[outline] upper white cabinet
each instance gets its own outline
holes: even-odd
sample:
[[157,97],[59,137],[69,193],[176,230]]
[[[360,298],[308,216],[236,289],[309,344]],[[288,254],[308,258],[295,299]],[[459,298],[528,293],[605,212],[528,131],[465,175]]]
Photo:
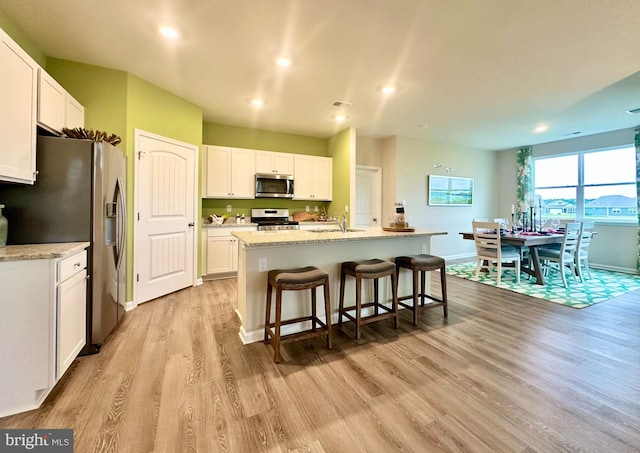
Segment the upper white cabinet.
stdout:
[[65,100],[65,127],[70,129],[75,128],[84,128],[84,107],[74,98],[70,94],[66,93]]
[[295,155],[294,162],[294,199],[301,200],[325,200],[330,201],[332,198],[332,158],[324,157],[301,155]]
[[31,184],[35,181],[37,98],[38,64],[11,39],[4,31],[0,29],[0,180]]
[[209,198],[238,198],[251,199],[255,198],[255,150],[206,145],[204,149],[204,153],[203,196]]
[[275,174],[292,175],[294,170],[294,156],[293,154],[278,152],[256,151],[256,173],[264,173],[268,174],[271,173]]
[[52,77],[42,69],[40,69],[38,79],[38,124],[47,129],[54,132],[61,133],[64,127],[71,128],[84,126],[84,107],[77,101]]
[[65,116],[65,90],[56,80],[40,68],[38,79],[38,124],[53,131],[60,132],[64,126]]

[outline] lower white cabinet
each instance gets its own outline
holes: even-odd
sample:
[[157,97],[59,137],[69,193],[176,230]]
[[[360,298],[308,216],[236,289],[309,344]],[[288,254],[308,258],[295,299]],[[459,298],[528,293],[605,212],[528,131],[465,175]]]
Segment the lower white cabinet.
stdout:
[[0,417],[6,416],[38,408],[85,344],[86,334],[86,250],[63,258],[4,261],[0,262],[0,317],[2,324],[0,332]]
[[63,259],[57,263],[58,273],[57,271],[58,280],[56,296],[57,326],[56,342],[57,346],[56,357],[56,379],[60,379],[85,345],[86,341],[86,300],[87,290],[86,251]]
[[226,227],[207,227],[203,229],[202,244],[202,273],[204,277],[216,278],[233,277],[236,275],[238,268],[238,241],[232,234],[233,231],[254,231],[258,229],[255,225],[237,225]]

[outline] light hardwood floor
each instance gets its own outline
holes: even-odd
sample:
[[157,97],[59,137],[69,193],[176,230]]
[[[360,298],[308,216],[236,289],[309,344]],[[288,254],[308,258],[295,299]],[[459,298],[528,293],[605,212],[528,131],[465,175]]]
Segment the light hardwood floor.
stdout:
[[[394,330],[390,319],[364,326],[362,339],[357,342],[335,327],[334,351],[326,350],[323,338],[283,346],[284,362],[274,365],[272,349],[261,343],[242,346],[237,333],[239,324],[229,302],[236,297],[235,280],[210,281],[147,303],[129,313],[98,355],[78,358],[39,410],[0,419],[0,428],[74,428],[76,452],[244,452],[271,451],[340,452],[435,451],[498,452],[636,452],[640,450],[640,292],[635,292],[580,311],[449,276],[449,319],[443,320],[441,307],[422,312],[418,328],[411,325],[410,313],[403,312],[399,331]],[[433,290],[439,291],[438,273],[433,273]]]

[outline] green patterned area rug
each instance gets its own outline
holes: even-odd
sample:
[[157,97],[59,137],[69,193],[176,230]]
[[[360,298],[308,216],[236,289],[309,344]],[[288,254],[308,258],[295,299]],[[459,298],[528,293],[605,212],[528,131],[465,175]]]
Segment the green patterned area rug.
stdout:
[[[525,274],[521,275],[520,285],[515,282],[515,274],[512,268],[503,269],[501,281],[499,288],[501,288],[574,308],[582,308],[608,300],[640,288],[640,276],[622,273],[599,270],[591,268],[591,278],[585,277],[585,283],[575,282],[568,276],[568,288],[563,288],[559,272],[550,272],[546,278],[547,284],[543,286],[535,284],[533,278],[529,280]],[[481,273],[476,280],[475,273],[475,262],[449,265],[446,266],[446,273],[455,276],[497,287],[495,273],[489,275]]]

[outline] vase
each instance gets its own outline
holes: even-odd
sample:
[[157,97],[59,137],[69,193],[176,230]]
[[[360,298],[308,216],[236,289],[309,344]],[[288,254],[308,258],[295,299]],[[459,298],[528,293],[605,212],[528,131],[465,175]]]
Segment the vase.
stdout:
[[6,206],[2,204],[0,204],[0,247],[2,247],[6,246],[8,230],[8,221],[2,214],[2,209]]

